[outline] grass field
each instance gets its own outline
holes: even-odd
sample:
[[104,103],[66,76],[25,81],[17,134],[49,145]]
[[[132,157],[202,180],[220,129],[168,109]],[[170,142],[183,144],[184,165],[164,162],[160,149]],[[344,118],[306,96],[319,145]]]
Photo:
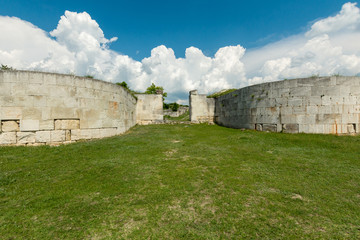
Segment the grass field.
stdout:
[[137,126],[125,135],[99,140],[54,147],[0,147],[0,239],[240,239],[360,239],[360,137],[323,135],[287,134],[236,130],[218,126],[198,125],[155,125],[151,126]]

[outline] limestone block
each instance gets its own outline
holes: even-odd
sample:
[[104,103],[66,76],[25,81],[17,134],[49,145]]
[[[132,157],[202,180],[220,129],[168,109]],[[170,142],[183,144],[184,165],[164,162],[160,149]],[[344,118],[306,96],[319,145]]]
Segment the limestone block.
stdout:
[[282,131],[285,133],[299,133],[299,124],[283,124],[282,127]]
[[21,119],[22,117],[22,108],[18,107],[6,107],[2,106],[0,110],[1,110],[0,117],[0,118],[4,120],[8,119],[10,120],[17,119]]
[[56,74],[47,74],[49,75],[45,75],[43,80],[43,84],[46,85],[56,85],[56,77],[60,75]]
[[296,97],[294,96],[299,96],[301,97],[306,96],[310,96],[311,94],[311,87],[309,86],[304,86],[302,87],[297,87],[291,88],[289,89],[290,93],[290,95]]
[[309,126],[306,124],[299,124],[299,133],[309,133]]
[[71,130],[65,130],[65,140],[67,141],[71,141]]
[[[7,88],[3,89],[8,91],[6,92],[4,91],[2,95],[21,96],[26,96],[26,89],[23,84],[13,83],[8,83],[4,86]],[[1,93],[1,89],[0,91]]]
[[66,138],[65,134],[65,130],[55,130],[50,132],[50,136],[51,142],[64,142]]
[[316,122],[316,115],[298,114],[300,115],[296,115],[296,122],[293,123],[304,124],[315,124]]
[[0,128],[2,132],[12,132],[19,131],[19,121],[13,120],[7,120],[9,121],[4,120],[2,121],[1,122],[1,128]]
[[46,96],[42,96],[38,95],[39,96],[33,96],[33,106],[36,107],[46,107],[47,105],[47,100]]
[[38,131],[40,129],[39,126],[39,120],[20,120],[20,131],[24,132],[27,131]]
[[41,119],[42,115],[42,112],[40,108],[24,108],[22,111],[22,119],[29,120],[37,119]]
[[318,113],[318,107],[316,106],[306,106],[306,114],[314,115]]
[[322,96],[321,99],[321,105],[326,106],[327,105],[331,105],[332,104],[332,100],[330,96]]
[[51,131],[37,131],[35,134],[35,141],[38,143],[43,143],[50,142],[51,140]]
[[276,132],[277,130],[277,124],[263,124],[263,131]]
[[35,143],[35,133],[33,132],[17,132],[17,143],[20,144]]
[[49,94],[49,90],[48,87],[47,87],[42,84],[28,84],[26,87],[26,95],[47,95]]
[[71,108],[57,107],[55,108],[51,108],[51,115],[50,119],[66,119],[71,118],[78,119],[79,117],[79,115],[75,108]]
[[16,132],[2,132],[4,133],[0,133],[0,145],[11,144],[15,144],[17,139],[16,138]]
[[43,82],[44,76],[45,74],[43,73],[33,72],[27,76],[29,76],[29,83],[31,83],[42,84]]
[[261,124],[255,124],[255,129],[258,131],[263,131],[263,125]]
[[1,83],[0,81],[0,96],[5,96],[9,94],[10,93],[12,88],[12,84],[10,83]]
[[54,130],[54,120],[41,120],[39,123],[39,130]]
[[294,97],[295,98],[289,98],[288,101],[288,106],[299,107],[303,105],[303,101],[302,98],[298,98]]
[[99,130],[100,134],[100,136],[101,138],[115,136],[117,133],[117,128],[104,128],[106,129],[101,129]]
[[59,120],[55,120],[55,130],[66,130],[79,129],[80,127],[80,120],[78,119],[57,119]]
[[83,139],[101,138],[100,132],[99,129],[79,129],[75,130],[71,130],[71,139],[75,141]]
[[297,123],[297,115],[293,114],[288,114],[290,115],[281,115],[281,123]]

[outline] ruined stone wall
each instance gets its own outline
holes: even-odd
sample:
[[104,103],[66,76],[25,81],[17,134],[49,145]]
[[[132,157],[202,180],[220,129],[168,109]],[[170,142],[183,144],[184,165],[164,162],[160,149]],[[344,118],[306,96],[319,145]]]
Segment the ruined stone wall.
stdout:
[[35,145],[71,142],[83,139],[101,138],[121,134],[136,124],[136,99],[120,86],[110,83],[93,79],[68,75],[22,71],[0,71],[0,144]]
[[161,94],[136,94],[137,99],[136,114],[136,120],[137,124],[142,125],[161,123],[163,122],[163,95]]
[[190,90],[189,101],[189,107],[190,121],[195,123],[214,122],[215,104],[215,99],[213,98],[209,98],[204,94],[200,94],[195,90],[191,91]]
[[228,127],[254,129],[265,131],[297,133],[299,132],[310,133],[315,133],[350,134],[359,133],[360,121],[360,77],[333,77],[310,78],[287,80],[256,85],[243,88],[220,97],[216,100],[215,115],[215,119],[217,123]]
[[164,115],[166,115],[172,117],[177,117],[182,116],[180,115],[187,113],[185,112],[189,111],[189,107],[179,107],[177,111],[173,111],[172,109],[168,109],[164,110]]

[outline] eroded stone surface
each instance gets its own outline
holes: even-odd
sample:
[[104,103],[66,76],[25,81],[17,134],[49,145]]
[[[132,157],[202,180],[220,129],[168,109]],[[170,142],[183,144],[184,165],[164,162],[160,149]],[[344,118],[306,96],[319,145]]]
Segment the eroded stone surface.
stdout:
[[3,120],[5,121],[1,121],[1,126],[0,130],[3,132],[13,132],[18,131],[20,130],[19,125],[19,121],[14,121],[8,120],[10,121]]

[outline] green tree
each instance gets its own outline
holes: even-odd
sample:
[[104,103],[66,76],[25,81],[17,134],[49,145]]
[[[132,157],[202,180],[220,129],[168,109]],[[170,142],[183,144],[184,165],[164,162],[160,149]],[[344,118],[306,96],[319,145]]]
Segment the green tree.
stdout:
[[1,64],[1,66],[0,70],[6,71],[7,70],[11,71],[15,70],[15,69],[6,65]]
[[118,81],[116,84],[121,86],[128,90],[130,90],[126,82],[124,81],[120,83]]
[[160,86],[156,86],[153,82],[152,85],[150,87],[149,86],[145,92],[147,94],[163,94],[163,97],[167,97],[167,93],[165,91],[164,93],[164,88]]

